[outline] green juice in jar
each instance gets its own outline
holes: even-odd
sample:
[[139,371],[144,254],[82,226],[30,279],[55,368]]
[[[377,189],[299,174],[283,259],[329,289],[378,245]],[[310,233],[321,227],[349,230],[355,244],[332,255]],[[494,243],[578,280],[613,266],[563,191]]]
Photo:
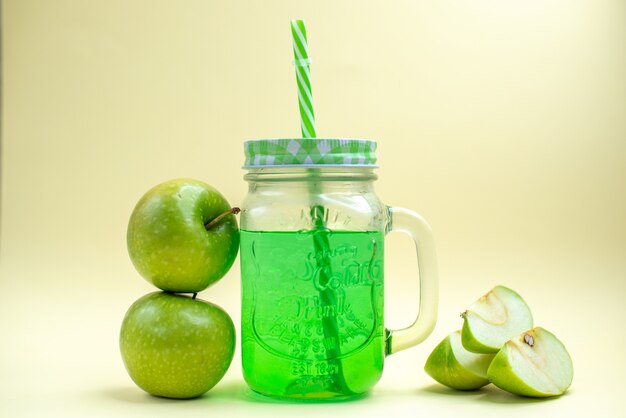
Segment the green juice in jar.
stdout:
[[245,380],[254,391],[273,397],[297,399],[336,399],[356,397],[370,389],[382,375],[386,336],[383,321],[383,246],[384,234],[380,231],[334,231],[327,229],[315,229],[296,232],[267,232],[240,230],[242,294],[242,360]]

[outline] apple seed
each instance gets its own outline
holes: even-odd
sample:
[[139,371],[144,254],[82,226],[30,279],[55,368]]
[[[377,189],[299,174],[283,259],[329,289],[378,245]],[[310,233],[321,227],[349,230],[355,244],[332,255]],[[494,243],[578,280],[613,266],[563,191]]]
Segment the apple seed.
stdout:
[[524,342],[531,347],[535,346],[534,345],[534,338],[529,334],[525,334],[524,337]]

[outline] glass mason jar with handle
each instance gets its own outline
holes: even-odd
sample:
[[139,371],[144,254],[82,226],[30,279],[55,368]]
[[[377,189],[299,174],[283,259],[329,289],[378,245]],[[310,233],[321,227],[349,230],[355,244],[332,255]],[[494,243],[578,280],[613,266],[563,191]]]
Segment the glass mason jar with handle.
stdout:
[[[301,400],[346,399],[357,397],[371,389],[381,376],[385,356],[420,343],[431,333],[436,321],[438,297],[437,270],[433,238],[427,223],[411,210],[385,206],[374,193],[376,158],[374,141],[351,139],[298,139],[249,140],[245,144],[248,194],[242,206],[241,218],[242,340],[242,362],[244,378],[251,389],[260,394],[276,398]],[[393,231],[405,232],[415,240],[419,270],[419,313],[414,323],[406,329],[392,330],[385,329],[383,316],[384,286],[384,236]]]

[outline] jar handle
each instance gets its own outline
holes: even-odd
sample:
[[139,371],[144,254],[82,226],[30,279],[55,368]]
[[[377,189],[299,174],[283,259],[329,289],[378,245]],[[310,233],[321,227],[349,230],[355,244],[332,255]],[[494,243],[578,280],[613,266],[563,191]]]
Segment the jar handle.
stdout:
[[434,241],[430,227],[422,217],[413,211],[404,208],[388,207],[389,215],[389,223],[388,232],[396,231],[405,233],[413,239],[415,243],[418,262],[419,280],[419,309],[417,317],[413,324],[409,327],[397,330],[387,330],[386,355],[392,354],[418,344],[425,340],[433,331],[437,319],[438,297],[438,274]]

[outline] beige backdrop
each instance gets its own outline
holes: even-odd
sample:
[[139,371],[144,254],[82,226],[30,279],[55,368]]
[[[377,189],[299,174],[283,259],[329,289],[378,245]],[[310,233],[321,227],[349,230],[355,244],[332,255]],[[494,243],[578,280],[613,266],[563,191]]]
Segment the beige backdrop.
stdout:
[[[351,417],[408,411],[452,415],[461,408],[468,415],[485,416],[491,410],[512,416],[540,414],[617,416],[622,397],[626,262],[626,3],[620,0],[444,1],[271,1],[154,1],[6,0],[2,2],[2,166],[0,286],[0,403],[9,416],[164,416],[189,414],[289,416],[333,411]],[[125,226],[134,204],[149,187],[173,177],[195,177],[215,185],[235,205],[245,197],[242,143],[246,138],[299,136],[299,122],[289,26],[290,18],[305,18],[308,26],[317,127],[320,136],[364,137],[379,140],[377,192],[386,203],[415,209],[428,219],[436,236],[441,282],[439,323],[432,337],[419,347],[388,358],[384,377],[370,398],[350,404],[282,407],[249,402],[236,358],[227,376],[208,396],[191,402],[172,402],[148,397],[133,385],[123,368],[117,346],[118,328],[129,304],[153,288],[134,271],[125,249]],[[575,363],[575,381],[568,395],[554,401],[537,403],[509,396],[493,388],[461,395],[444,390],[421,371],[428,353],[445,334],[461,326],[458,312],[499,282],[518,290],[532,306],[536,321],[558,335],[569,348]],[[388,327],[407,326],[415,314],[415,262],[408,238],[390,236],[386,253],[386,311]],[[200,295],[219,304],[239,322],[239,270],[236,266],[222,281]]]

